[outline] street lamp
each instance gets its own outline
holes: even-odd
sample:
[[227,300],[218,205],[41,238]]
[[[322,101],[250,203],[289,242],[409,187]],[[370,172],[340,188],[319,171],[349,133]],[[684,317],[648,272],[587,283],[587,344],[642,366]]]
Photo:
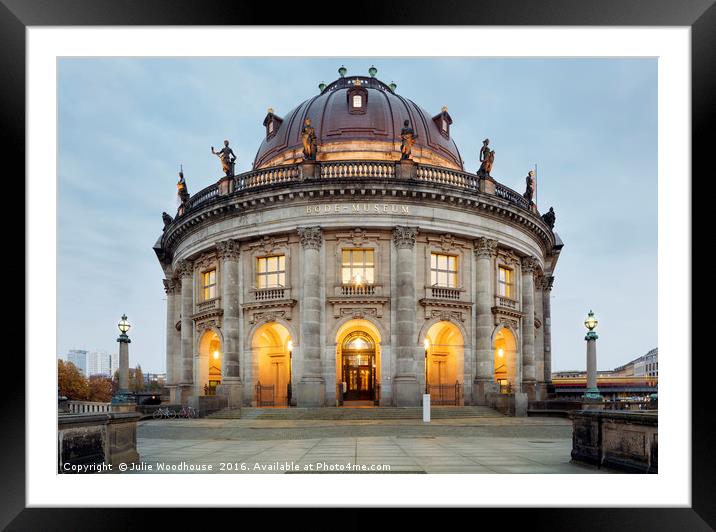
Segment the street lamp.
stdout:
[[593,330],[597,327],[598,322],[592,310],[590,310],[584,324],[588,331],[585,337],[587,344],[587,377],[586,390],[584,396],[586,400],[602,401],[603,399],[599,392],[597,385],[596,354],[596,341],[599,335]]
[[131,327],[130,323],[128,322],[126,314],[123,314],[117,326],[121,333],[117,340],[119,344],[119,375],[118,392],[112,399],[112,403],[134,403],[133,399],[129,391],[129,379],[128,346],[131,341],[127,334]]

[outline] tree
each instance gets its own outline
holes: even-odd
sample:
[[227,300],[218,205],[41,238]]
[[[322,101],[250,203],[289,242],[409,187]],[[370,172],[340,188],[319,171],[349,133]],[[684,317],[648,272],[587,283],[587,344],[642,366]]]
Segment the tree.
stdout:
[[136,369],[134,370],[134,374],[130,380],[130,391],[135,393],[143,391],[145,387],[144,382],[144,377],[141,369],[141,365],[137,365]]
[[113,394],[112,380],[108,377],[100,375],[94,375],[89,378],[89,400],[97,402],[110,402]]
[[58,360],[58,382],[59,394],[66,397],[70,400],[87,400],[89,393],[89,385],[87,380],[77,367],[72,362],[66,362],[62,360]]

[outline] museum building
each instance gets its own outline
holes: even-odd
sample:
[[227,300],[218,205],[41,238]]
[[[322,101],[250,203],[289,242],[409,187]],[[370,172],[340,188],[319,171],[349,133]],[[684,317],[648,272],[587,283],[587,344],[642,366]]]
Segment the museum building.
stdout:
[[432,405],[492,405],[506,396],[537,400],[546,397],[551,381],[550,293],[562,243],[554,231],[554,211],[541,216],[532,200],[529,182],[524,195],[504,186],[489,174],[495,157],[484,140],[480,171],[467,171],[451,132],[452,119],[446,107],[429,113],[376,78],[372,67],[368,76],[348,76],[342,67],[339,78],[281,117],[270,108],[263,122],[263,137],[251,171],[235,175],[228,141],[218,155],[226,176],[191,196],[181,172],[178,186],[181,202],[175,217],[164,214],[165,227],[154,248],[164,272],[167,297],[166,374],[172,402],[185,404],[207,397],[225,397],[227,406],[418,406],[429,392]]

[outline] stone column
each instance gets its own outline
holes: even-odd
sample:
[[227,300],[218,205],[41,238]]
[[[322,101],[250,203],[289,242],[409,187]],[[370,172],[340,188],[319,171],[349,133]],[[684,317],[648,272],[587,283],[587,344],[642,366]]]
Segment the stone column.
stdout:
[[171,277],[163,280],[167,301],[166,326],[166,378],[167,386],[170,391],[170,402],[173,403],[176,398],[177,373],[175,364],[176,358],[176,347],[175,342],[176,330],[175,326],[176,322],[176,307],[177,291],[179,284],[176,280]]
[[320,281],[321,271],[320,250],[323,240],[321,228],[317,226],[313,227],[298,228],[298,232],[303,250],[302,275],[302,291],[300,309],[300,354],[302,358],[303,373],[296,390],[297,394],[296,398],[298,407],[313,406],[323,406],[325,402],[325,394],[324,379],[322,375],[320,337],[322,306],[320,295]]
[[193,386],[193,360],[194,326],[192,317],[194,306],[194,298],[193,261],[183,260],[178,263],[178,271],[181,281],[181,341],[180,345],[181,359],[181,376],[178,384],[181,389],[181,403],[186,405]]
[[522,391],[527,393],[528,400],[535,400],[536,377],[535,370],[535,356],[534,351],[535,335],[534,320],[535,316],[534,305],[534,274],[537,264],[537,260],[533,257],[527,257],[522,259],[522,311],[523,315],[522,320]]
[[597,373],[596,350],[596,341],[598,337],[594,331],[589,331],[585,337],[587,344],[587,359],[586,363],[587,367],[587,375],[586,390],[583,399],[587,402],[596,402],[601,403],[603,399],[599,392],[597,385]]
[[217,388],[218,394],[227,396],[229,408],[241,408],[243,389],[240,371],[239,348],[240,339],[239,332],[240,313],[239,302],[239,243],[233,239],[216,243],[217,254],[220,261],[221,283],[221,302],[223,310],[222,321],[223,340],[222,351],[222,382]]
[[543,305],[543,289],[545,282],[545,277],[539,273],[535,279],[534,304],[535,320],[541,324],[535,331],[535,342],[534,346],[535,360],[535,375],[537,384],[536,389],[536,400],[545,400],[544,371],[544,328]]
[[396,406],[417,406],[421,404],[421,392],[417,378],[417,371],[416,352],[418,348],[417,341],[417,314],[416,307],[415,274],[416,255],[415,248],[417,233],[417,227],[397,226],[393,232],[393,239],[396,250],[396,278],[397,294],[395,294],[396,308],[396,338],[395,357],[396,363],[394,383],[394,401]]
[[129,392],[129,376],[128,345],[131,341],[126,335],[122,334],[117,340],[119,344],[119,380],[118,384],[119,386],[118,395],[127,395]]
[[476,337],[476,370],[473,389],[473,404],[484,405],[488,404],[486,394],[497,391],[494,381],[494,357],[492,343],[493,321],[492,310],[494,299],[492,277],[493,261],[496,254],[497,240],[482,237],[474,241],[474,250],[476,261],[476,286],[475,295],[476,317],[475,325]]
[[543,291],[543,308],[544,348],[544,381],[551,385],[552,381],[551,370],[551,362],[552,358],[551,345],[551,292],[554,280],[554,276],[546,276],[544,280]]

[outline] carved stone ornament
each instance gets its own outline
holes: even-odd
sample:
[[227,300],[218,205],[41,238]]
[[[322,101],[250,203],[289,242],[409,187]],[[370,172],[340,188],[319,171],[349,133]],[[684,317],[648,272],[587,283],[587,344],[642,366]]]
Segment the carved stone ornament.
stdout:
[[173,278],[163,279],[164,288],[166,294],[175,294],[180,286],[180,282],[178,280]]
[[254,312],[251,316],[250,324],[254,324],[263,321],[269,323],[277,321],[277,319],[281,318],[286,319],[290,319],[290,314],[288,317],[286,311],[282,310],[278,311],[273,310],[273,311],[258,312]]
[[396,226],[393,231],[393,239],[394,243],[397,248],[414,248],[418,231],[417,227]]
[[367,241],[367,232],[359,228],[355,228],[351,233],[349,238],[354,246],[359,246],[364,245]]
[[484,237],[480,237],[474,241],[474,252],[476,257],[492,258],[496,255],[497,251],[497,240],[491,239]]
[[222,260],[238,260],[240,255],[239,247],[239,243],[232,239],[227,240],[216,243],[217,256]]
[[273,252],[277,248],[278,244],[277,240],[272,236],[264,236],[263,238],[254,244],[261,253],[265,254],[269,254]]
[[201,332],[212,329],[216,329],[220,328],[220,322],[216,319],[204,319],[206,320],[197,321],[195,325],[197,332]]
[[522,268],[522,273],[533,273],[537,269],[539,265],[537,259],[534,257],[526,257],[521,260]]
[[192,261],[183,259],[177,263],[177,272],[179,277],[192,277],[193,275],[194,265]]
[[551,291],[553,286],[554,278],[555,280],[554,276],[545,276],[545,285],[544,289],[548,291]]
[[510,266],[519,266],[521,263],[520,259],[513,251],[509,250],[498,250],[497,255],[505,265]]
[[210,268],[214,265],[215,261],[214,257],[207,253],[203,253],[199,258],[194,261],[194,269],[201,270],[206,270]]
[[440,246],[443,251],[448,251],[456,247],[456,243],[455,239],[452,235],[448,233],[449,234],[444,234],[440,236]]
[[443,321],[451,321],[451,320],[464,322],[465,318],[462,312],[458,311],[444,310],[431,310],[430,317],[433,318],[437,318]]
[[300,238],[301,245],[306,249],[310,249],[319,250],[322,244],[323,239],[322,234],[322,230],[319,226],[298,228],[298,234]]

